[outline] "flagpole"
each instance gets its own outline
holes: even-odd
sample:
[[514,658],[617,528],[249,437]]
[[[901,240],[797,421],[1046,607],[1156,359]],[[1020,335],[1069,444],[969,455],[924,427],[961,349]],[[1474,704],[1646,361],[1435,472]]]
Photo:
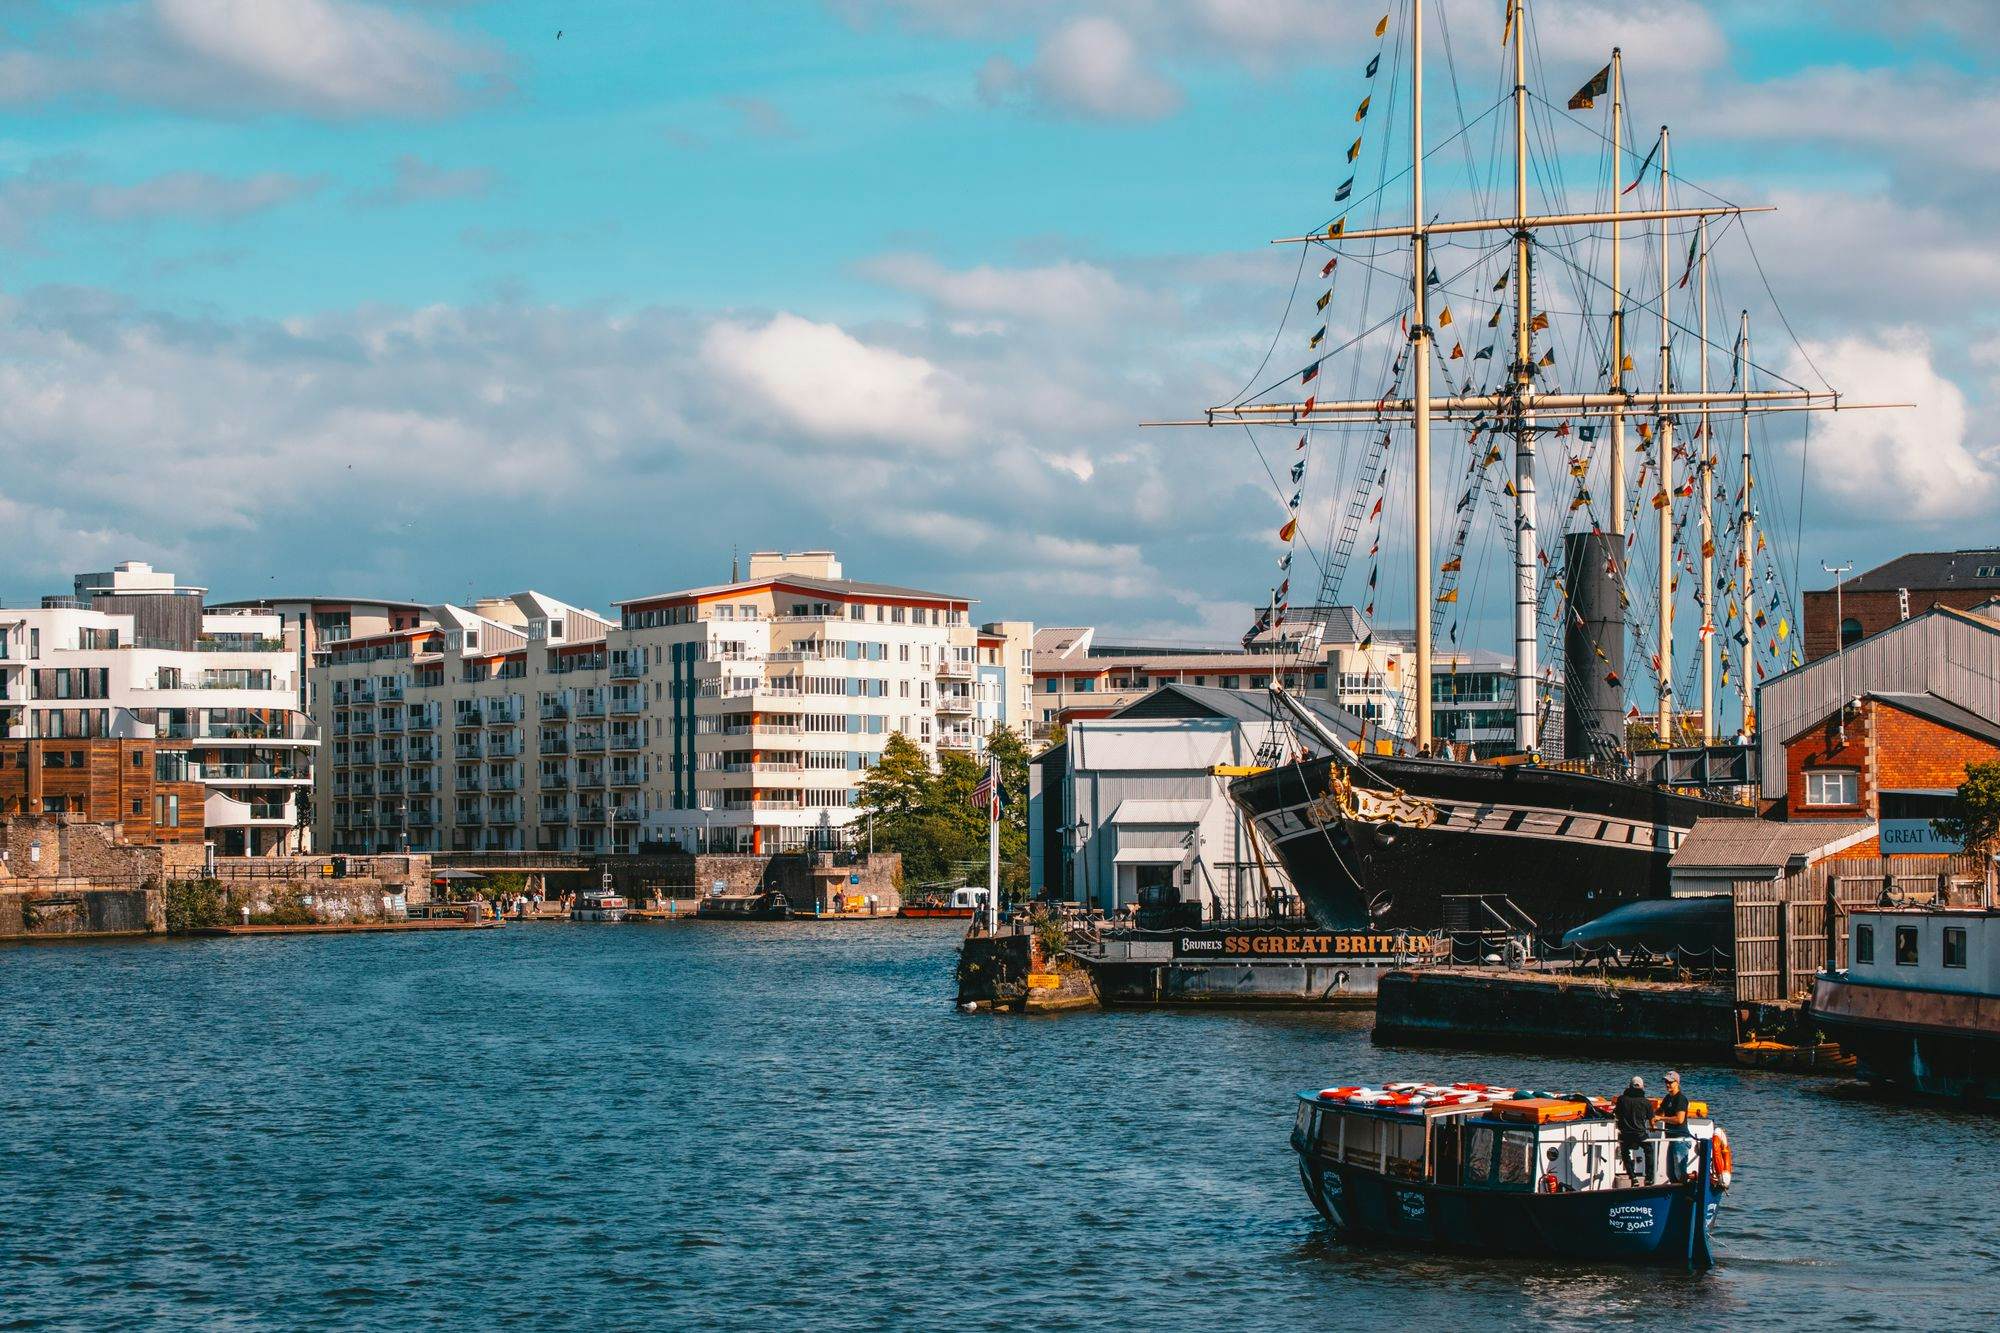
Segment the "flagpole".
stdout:
[[[1754,592],[1754,513],[1752,491],[1751,414],[1746,410],[1741,417],[1741,458],[1742,484],[1739,515],[1741,603],[1744,651],[1739,665],[1742,727],[1747,735],[1752,725],[1754,637],[1751,614]],[[1736,364],[1737,389],[1747,394],[1750,351],[1749,315],[1746,309],[1741,315]]]
[[1431,494],[1431,336],[1428,295],[1429,262],[1424,209],[1423,44],[1423,0],[1414,0],[1412,7],[1412,136],[1413,284],[1414,314],[1410,340],[1414,361],[1413,400],[1414,496],[1415,626],[1415,741],[1420,750],[1427,750],[1433,739],[1432,660],[1433,575],[1432,571]]
[[999,757],[988,752],[988,777],[990,788],[987,803],[989,822],[989,848],[988,865],[989,875],[988,922],[990,935],[997,935],[999,916],[1000,881],[999,872],[999,844],[1000,766]]
[[[1611,211],[1614,219],[1611,226],[1611,300],[1612,388],[1615,393],[1624,392],[1625,324],[1622,243],[1622,124],[1623,120],[1622,49],[1614,47],[1611,59],[1611,84],[1612,94],[1611,125],[1612,154]],[[1621,407],[1613,412],[1610,469],[1611,510],[1610,514],[1613,554],[1621,587],[1626,553],[1624,540],[1626,528],[1625,413]]]
[[[1672,634],[1674,614],[1672,533],[1673,485],[1673,417],[1664,413],[1660,414],[1654,442],[1660,493],[1666,503],[1655,505],[1658,518],[1658,614],[1657,669],[1659,743],[1665,747],[1673,744]],[[1659,222],[1660,324],[1659,389],[1662,394],[1671,391],[1671,282],[1667,220]],[[1658,175],[1661,205],[1664,210],[1669,184],[1668,129],[1661,127]]]
[[[1700,584],[1697,603],[1700,614],[1701,739],[1704,746],[1715,739],[1715,629],[1713,621],[1714,543],[1712,507],[1714,449],[1711,424],[1705,417],[1694,435],[1700,442],[1700,454],[1696,461],[1701,487],[1700,516]],[[1698,292],[1699,386],[1704,396],[1710,391],[1709,344],[1708,236],[1706,218],[1698,222]]]
[[1515,703],[1516,749],[1524,753],[1538,749],[1538,605],[1534,427],[1529,408],[1534,389],[1528,306],[1532,300],[1532,279],[1527,216],[1527,164],[1525,22],[1525,0],[1509,0],[1514,60],[1513,121],[1515,144],[1515,204],[1514,253],[1516,275],[1515,360],[1513,379],[1516,489],[1515,594]]

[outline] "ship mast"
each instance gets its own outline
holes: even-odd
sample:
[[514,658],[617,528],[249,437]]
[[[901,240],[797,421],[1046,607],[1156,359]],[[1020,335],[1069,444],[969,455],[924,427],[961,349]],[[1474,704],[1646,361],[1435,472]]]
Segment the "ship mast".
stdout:
[[[1611,338],[1612,392],[1621,394],[1625,388],[1625,306],[1623,274],[1621,206],[1623,94],[1621,48],[1614,48],[1611,59],[1611,158],[1612,170],[1611,193],[1611,281],[1612,291]],[[1622,409],[1613,412],[1611,430],[1610,487],[1610,518],[1614,561],[1618,570],[1618,583],[1622,588],[1626,549],[1625,414]]]
[[1432,331],[1429,324],[1429,260],[1424,211],[1423,42],[1423,0],[1412,3],[1412,177],[1413,315],[1409,349],[1414,360],[1413,397],[1414,498],[1415,694],[1415,741],[1425,751],[1433,741],[1432,581],[1430,404]]
[[1513,370],[1516,512],[1515,571],[1515,687],[1516,749],[1526,753],[1538,749],[1537,647],[1539,635],[1534,426],[1530,408],[1534,389],[1529,306],[1533,298],[1527,192],[1526,71],[1525,0],[1509,0],[1509,23],[1513,38],[1514,82],[1512,97],[1515,147],[1514,178],[1515,354]]
[[[1713,622],[1714,542],[1712,507],[1714,450],[1712,424],[1704,416],[1694,435],[1700,446],[1695,464],[1700,481],[1700,580],[1697,604],[1701,619],[1699,632],[1702,745],[1709,745],[1714,740],[1715,676],[1715,630]],[[1705,217],[1698,222],[1698,319],[1699,391],[1705,396],[1710,392],[1708,254],[1707,223]]]
[[[1739,518],[1740,553],[1739,570],[1744,651],[1739,663],[1742,728],[1747,735],[1751,727],[1754,689],[1752,668],[1755,646],[1752,612],[1754,592],[1754,512],[1752,491],[1751,440],[1751,415],[1745,410],[1741,420],[1741,460],[1742,482]],[[1749,390],[1750,338],[1748,310],[1741,313],[1736,362],[1737,389],[1747,394]]]
[[[1672,635],[1674,618],[1672,529],[1673,469],[1673,416],[1662,412],[1656,419],[1654,446],[1659,486],[1655,506],[1658,522],[1658,607],[1657,668],[1659,744],[1673,745]],[[1671,353],[1671,282],[1667,219],[1659,220],[1660,303],[1659,392],[1664,394],[1672,390]],[[1659,167],[1660,208],[1665,209],[1669,183],[1667,127],[1660,128]]]

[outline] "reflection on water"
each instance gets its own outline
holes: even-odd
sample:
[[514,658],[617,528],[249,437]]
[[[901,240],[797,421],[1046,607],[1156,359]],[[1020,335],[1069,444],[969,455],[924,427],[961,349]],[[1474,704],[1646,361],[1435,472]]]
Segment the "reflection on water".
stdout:
[[1720,1216],[1714,1274],[1542,1266],[1352,1248],[1329,1235],[1302,1194],[1287,1143],[1294,1089],[1337,1081],[1467,1078],[1615,1091],[1638,1065],[1373,1048],[1365,1013],[1127,1012],[1023,1019],[960,1015],[950,1006],[954,922],[825,925],[522,926],[468,935],[295,938],[18,949],[0,953],[0,1313],[19,1325],[375,1327],[577,1324],[1272,1327],[1414,1319],[1580,1326],[1627,1320],[1742,1329],[1840,1322],[1986,1327],[2000,1301],[2000,1149],[1984,1117],[1855,1095],[1831,1080],[1689,1066],[1689,1092],[1713,1103],[1737,1147],[1737,1185]]

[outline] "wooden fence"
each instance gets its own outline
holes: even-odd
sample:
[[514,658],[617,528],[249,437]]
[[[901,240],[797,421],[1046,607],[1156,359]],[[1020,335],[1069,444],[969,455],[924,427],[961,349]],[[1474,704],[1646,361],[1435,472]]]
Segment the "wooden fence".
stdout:
[[1846,967],[1846,913],[1882,903],[1969,903],[1981,900],[1985,870],[1979,857],[1902,856],[1831,859],[1773,881],[1739,881],[1733,884],[1736,995],[1737,1001],[1786,1002],[1811,992],[1814,975],[1826,967],[1831,954],[1834,968]]

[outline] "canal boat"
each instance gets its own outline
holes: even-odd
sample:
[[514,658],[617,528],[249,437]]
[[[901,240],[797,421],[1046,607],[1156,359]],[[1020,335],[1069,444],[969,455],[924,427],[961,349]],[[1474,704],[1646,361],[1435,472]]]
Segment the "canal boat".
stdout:
[[624,922],[629,908],[629,903],[622,895],[598,891],[587,891],[578,895],[570,911],[570,920],[582,922]]
[[902,918],[934,918],[971,919],[983,912],[989,891],[982,887],[960,887],[947,894],[924,895],[905,900],[897,913]]
[[1818,974],[1806,1018],[1857,1062],[1866,1078],[1915,1093],[2000,1104],[2000,911],[1990,906],[1887,906],[1848,913],[1848,967]]
[[1360,1243],[1572,1261],[1660,1263],[1701,1271],[1714,1266],[1709,1234],[1731,1170],[1727,1137],[1700,1102],[1691,1103],[1687,1138],[1654,1137],[1647,1145],[1644,1179],[1627,1176],[1609,1101],[1572,1094],[1544,1094],[1472,1083],[1397,1082],[1378,1087],[1339,1087],[1301,1093],[1292,1136],[1304,1188],[1316,1208],[1343,1237]]
[[701,899],[696,913],[699,918],[765,921],[787,919],[792,913],[787,895],[778,890],[748,893],[715,893]]

